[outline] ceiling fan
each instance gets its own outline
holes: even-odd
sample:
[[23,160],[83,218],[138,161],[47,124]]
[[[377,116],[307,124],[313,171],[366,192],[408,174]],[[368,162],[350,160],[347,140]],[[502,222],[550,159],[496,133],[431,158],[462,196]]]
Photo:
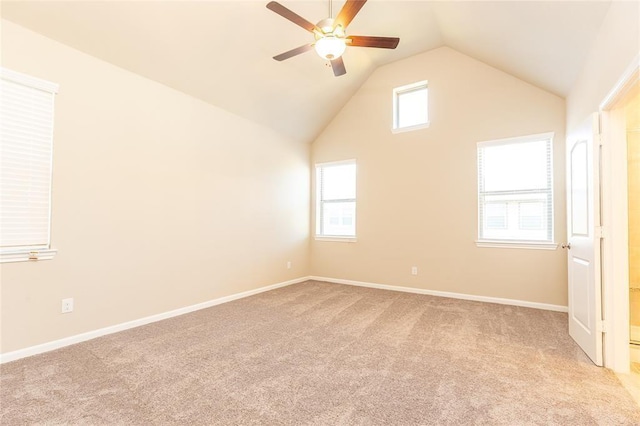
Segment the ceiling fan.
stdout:
[[395,49],[399,42],[399,38],[395,37],[361,36],[347,36],[345,32],[347,27],[366,2],[366,0],[347,0],[335,19],[332,19],[331,0],[329,0],[329,18],[322,20],[315,24],[308,21],[282,5],[274,1],[269,2],[266,7],[276,13],[314,34],[315,42],[301,46],[273,57],[279,62],[310,50],[315,47],[316,52],[323,58],[330,61],[335,77],[346,74],[346,69],[342,57],[347,46],[360,47],[369,47]]

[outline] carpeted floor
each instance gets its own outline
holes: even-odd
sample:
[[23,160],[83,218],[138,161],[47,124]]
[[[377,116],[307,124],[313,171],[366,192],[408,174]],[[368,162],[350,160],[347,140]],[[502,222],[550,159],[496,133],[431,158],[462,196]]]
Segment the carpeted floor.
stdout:
[[611,371],[594,366],[568,336],[566,314],[523,308],[315,282],[298,284],[0,366],[1,425],[56,424],[160,425],[165,424],[365,425],[464,424],[521,425],[640,425],[640,410]]

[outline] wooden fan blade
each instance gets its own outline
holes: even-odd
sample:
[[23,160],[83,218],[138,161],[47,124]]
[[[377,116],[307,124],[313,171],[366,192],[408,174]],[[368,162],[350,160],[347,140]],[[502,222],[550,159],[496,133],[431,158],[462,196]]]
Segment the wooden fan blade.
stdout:
[[287,19],[305,29],[311,32],[317,31],[321,33],[320,29],[313,24],[282,5],[274,1],[271,1],[265,6],[269,9]]
[[305,52],[312,49],[313,48],[313,44],[307,44],[309,45],[304,45],[283,53],[273,57],[273,59],[277,60],[278,61],[282,61]]
[[395,49],[399,43],[400,39],[396,37],[388,37],[366,36],[350,36],[346,38],[349,46],[364,47],[384,48],[391,49]]
[[336,77],[346,74],[346,70],[342,57],[338,57],[338,58],[331,60],[331,66]]
[[343,29],[346,29],[347,27],[366,2],[366,0],[347,0],[334,22],[334,28],[341,24]]

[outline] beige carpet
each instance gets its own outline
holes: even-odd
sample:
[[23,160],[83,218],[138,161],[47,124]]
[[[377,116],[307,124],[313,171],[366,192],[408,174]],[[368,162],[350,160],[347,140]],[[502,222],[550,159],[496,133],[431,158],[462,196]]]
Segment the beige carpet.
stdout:
[[288,287],[0,366],[2,425],[42,424],[160,424],[370,425],[459,424],[524,425],[640,425],[640,410],[611,371],[593,366],[567,334],[567,314],[522,308],[314,282]]

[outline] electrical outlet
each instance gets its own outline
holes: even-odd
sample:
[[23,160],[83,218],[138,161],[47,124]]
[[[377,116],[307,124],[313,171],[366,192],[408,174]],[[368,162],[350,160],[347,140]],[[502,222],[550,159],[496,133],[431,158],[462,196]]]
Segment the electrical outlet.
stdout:
[[287,269],[291,269],[292,265],[291,261],[288,261],[287,264]]
[[69,313],[73,311],[74,305],[74,299],[72,298],[65,298],[67,299],[62,299],[62,303],[61,312],[64,313]]
[[411,274],[414,275],[418,275],[418,268],[415,266],[414,265],[411,269]]

